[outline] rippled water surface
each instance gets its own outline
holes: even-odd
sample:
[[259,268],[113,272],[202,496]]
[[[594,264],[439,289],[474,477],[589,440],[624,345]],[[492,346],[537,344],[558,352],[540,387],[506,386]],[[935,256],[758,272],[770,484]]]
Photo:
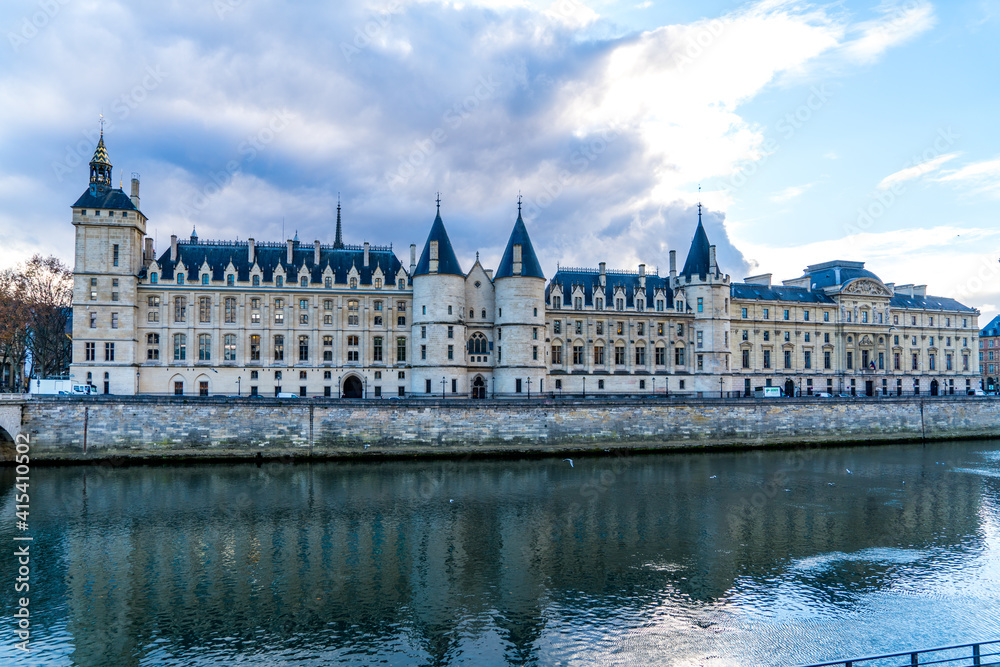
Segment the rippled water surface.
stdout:
[[[147,467],[36,468],[32,472],[32,654],[27,658],[13,648],[13,556],[0,556],[3,613],[0,664],[61,665],[706,665],[784,665],[1000,637],[1000,442],[977,442],[759,452],[587,457],[508,461],[436,461],[300,464],[282,463]],[[15,544],[13,471],[0,471],[0,544]]]

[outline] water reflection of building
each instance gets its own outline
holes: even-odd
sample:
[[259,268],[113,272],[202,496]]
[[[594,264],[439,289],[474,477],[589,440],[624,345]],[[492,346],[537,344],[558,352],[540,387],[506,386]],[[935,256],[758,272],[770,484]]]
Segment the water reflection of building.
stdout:
[[[575,468],[543,462],[513,462],[245,467],[54,471],[42,503],[63,499],[69,624],[79,664],[138,664],[157,640],[199,651],[208,646],[280,646],[330,652],[367,645],[373,654],[397,649],[440,664],[477,641],[493,645],[514,663],[530,653],[556,615],[591,619],[651,615],[667,604],[686,605],[728,597],[741,582],[785,576],[790,563],[829,552],[855,553],[873,547],[898,546],[916,549],[973,543],[978,537],[982,478],[934,468],[942,447],[891,448],[872,458],[872,469],[843,474],[851,450],[820,453],[806,463],[807,473],[788,472],[774,490],[766,485],[785,464],[783,453],[592,460]],[[843,568],[818,594],[840,591],[845,597],[890,585],[895,579],[883,563],[862,567]],[[907,479],[905,494],[878,480]]]

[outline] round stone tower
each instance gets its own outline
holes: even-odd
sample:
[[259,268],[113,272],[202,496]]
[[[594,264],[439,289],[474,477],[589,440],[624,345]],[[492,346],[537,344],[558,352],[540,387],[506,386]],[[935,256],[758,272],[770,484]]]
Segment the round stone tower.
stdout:
[[412,395],[453,396],[468,396],[467,377],[465,366],[465,346],[466,334],[463,314],[465,309],[465,276],[458,262],[441,217],[439,198],[437,214],[413,275],[413,312],[411,334],[410,391]]
[[499,395],[528,396],[546,391],[544,384],[546,369],[545,279],[522,218],[519,203],[517,219],[494,279],[496,308],[494,336],[495,346],[494,364],[495,392]]

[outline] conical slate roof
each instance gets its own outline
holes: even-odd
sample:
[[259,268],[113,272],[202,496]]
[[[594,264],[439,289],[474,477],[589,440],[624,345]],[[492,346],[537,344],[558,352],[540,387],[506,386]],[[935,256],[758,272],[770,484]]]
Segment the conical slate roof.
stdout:
[[414,276],[430,274],[430,247],[432,241],[437,241],[438,249],[438,274],[449,274],[465,276],[459,264],[456,256],[440,215],[440,207],[432,226],[428,237],[415,269]]
[[106,165],[110,167],[111,165],[103,137],[103,129],[101,135],[91,162],[92,165]]
[[701,213],[699,204],[699,220],[681,275],[690,278],[697,275],[703,278],[711,272],[710,259],[710,244],[701,221]]
[[530,240],[526,227],[519,209],[519,213],[504,253],[495,276],[496,279],[505,278],[514,276],[514,244],[521,244],[521,271],[519,275],[523,277],[545,278]]

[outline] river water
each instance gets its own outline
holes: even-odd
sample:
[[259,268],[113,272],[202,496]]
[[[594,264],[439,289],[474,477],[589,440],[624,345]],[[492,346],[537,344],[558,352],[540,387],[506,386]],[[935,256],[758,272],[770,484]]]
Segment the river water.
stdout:
[[[31,470],[31,656],[14,649],[14,547],[0,550],[4,618],[0,630],[0,664],[53,665],[706,665],[785,665],[1000,637],[1000,440],[916,445],[684,454],[615,455],[525,460],[176,465],[159,467],[50,467]],[[15,545],[13,470],[0,472],[0,544]]]

